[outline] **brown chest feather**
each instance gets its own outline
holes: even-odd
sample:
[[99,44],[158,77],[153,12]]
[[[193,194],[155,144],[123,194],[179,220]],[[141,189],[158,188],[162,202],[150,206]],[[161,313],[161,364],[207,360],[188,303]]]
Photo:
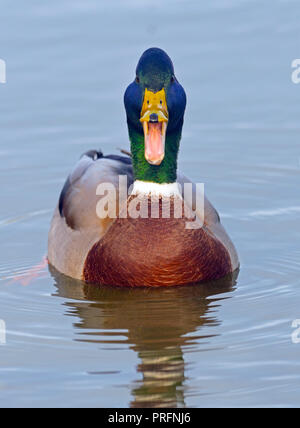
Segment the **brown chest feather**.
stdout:
[[105,236],[90,250],[84,266],[83,279],[88,282],[106,285],[129,286],[167,286],[193,283],[220,278],[231,272],[231,261],[228,252],[221,242],[210,233],[205,226],[199,229],[186,229],[186,219],[184,215],[180,218],[174,218],[171,207],[171,218],[118,218],[113,224]]

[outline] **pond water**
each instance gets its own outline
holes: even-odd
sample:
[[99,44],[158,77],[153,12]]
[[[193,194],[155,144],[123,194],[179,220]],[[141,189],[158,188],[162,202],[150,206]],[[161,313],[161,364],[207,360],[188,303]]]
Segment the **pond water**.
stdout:
[[[300,150],[299,141],[300,85],[292,84],[292,60],[299,58],[300,10],[299,1],[260,0],[168,1],[157,3],[136,0],[108,2],[55,0],[48,2],[29,0],[24,4],[2,0],[0,22],[0,58],[6,61],[7,84],[0,83],[0,178],[1,192],[0,215],[0,327],[0,367],[0,406],[138,407],[143,406],[213,407],[218,406],[299,406],[300,384],[300,345],[292,341],[292,322],[300,318],[300,233],[299,220]],[[239,252],[242,267],[238,276],[199,286],[168,289],[121,289],[92,287],[49,271],[44,260],[50,219],[66,176],[81,154],[88,149],[100,148],[106,153],[117,153],[118,147],[129,148],[122,96],[127,85],[133,79],[135,67],[141,53],[150,46],[163,47],[173,59],[177,76],[187,92],[188,102],[180,155],[180,169],[196,181],[205,183],[207,195],[216,207]]]

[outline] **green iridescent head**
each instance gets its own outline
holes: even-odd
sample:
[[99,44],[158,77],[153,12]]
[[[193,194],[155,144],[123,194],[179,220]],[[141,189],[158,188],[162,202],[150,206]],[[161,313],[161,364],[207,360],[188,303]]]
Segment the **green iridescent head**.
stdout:
[[186,96],[183,88],[176,79],[172,62],[168,55],[162,50],[158,48],[151,48],[144,52],[137,66],[135,79],[126,90],[124,98],[132,154],[135,179],[159,183],[172,183],[176,181],[177,175],[177,160],[186,104]]

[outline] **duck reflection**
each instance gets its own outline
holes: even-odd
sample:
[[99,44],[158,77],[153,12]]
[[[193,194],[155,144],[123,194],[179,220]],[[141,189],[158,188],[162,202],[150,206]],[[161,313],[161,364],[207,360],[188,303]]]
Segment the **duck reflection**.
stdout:
[[120,329],[126,338],[125,343],[138,354],[140,361],[137,370],[142,376],[142,380],[136,381],[132,387],[132,396],[131,407],[185,407],[185,368],[184,353],[195,348],[196,342],[199,349],[199,341],[206,342],[213,336],[201,336],[201,327],[209,325],[219,325],[221,321],[217,317],[217,309],[221,304],[222,300],[230,298],[230,293],[224,296],[220,294],[233,292],[236,281],[237,273],[218,281],[194,286],[163,288],[121,288],[99,287],[70,279],[50,268],[57,287],[56,295],[73,301],[66,301],[67,315],[77,316],[79,320],[74,326],[78,329],[86,330],[81,341],[106,344],[124,344],[124,340],[120,340]]

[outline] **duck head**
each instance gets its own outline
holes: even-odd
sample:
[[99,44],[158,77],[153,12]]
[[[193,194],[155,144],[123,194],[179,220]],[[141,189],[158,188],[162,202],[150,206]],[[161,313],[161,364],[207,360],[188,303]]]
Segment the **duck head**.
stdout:
[[168,55],[162,50],[158,48],[150,48],[143,53],[137,65],[135,79],[126,90],[124,98],[133,162],[134,175],[136,180],[160,183],[172,183],[176,181],[177,175],[177,160],[186,104],[186,96],[183,88],[176,79],[172,62]]

